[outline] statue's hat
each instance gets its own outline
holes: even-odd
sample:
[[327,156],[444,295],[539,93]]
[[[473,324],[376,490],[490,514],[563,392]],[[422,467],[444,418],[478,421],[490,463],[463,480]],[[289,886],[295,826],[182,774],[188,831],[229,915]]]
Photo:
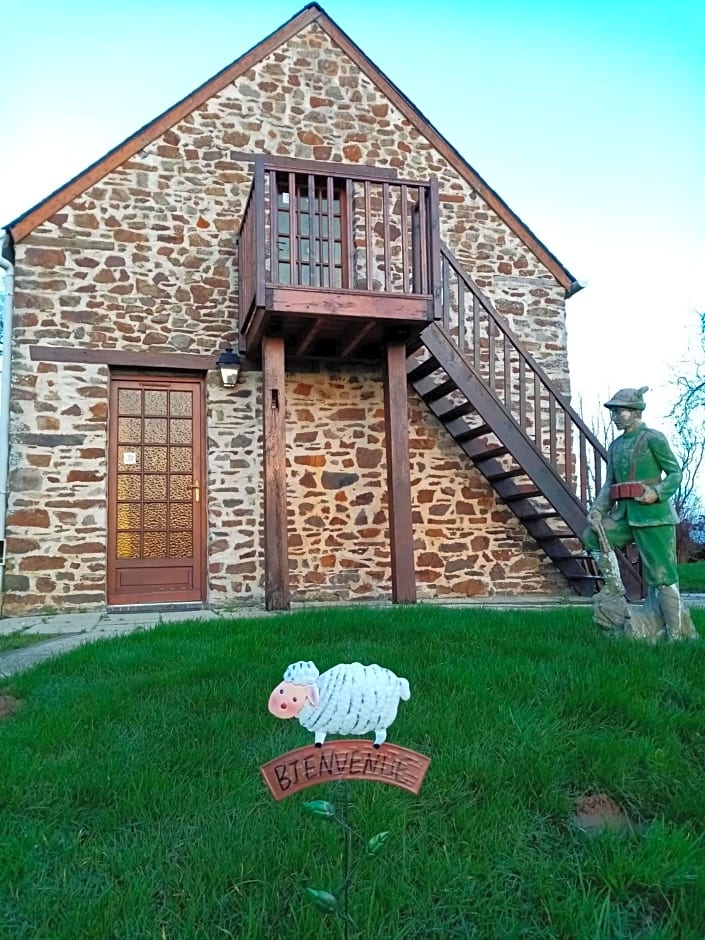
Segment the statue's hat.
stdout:
[[637,389],[633,388],[627,388],[619,390],[604,406],[609,409],[631,409],[641,411],[645,410],[645,403],[643,397],[644,393],[648,390],[648,386],[644,386]]

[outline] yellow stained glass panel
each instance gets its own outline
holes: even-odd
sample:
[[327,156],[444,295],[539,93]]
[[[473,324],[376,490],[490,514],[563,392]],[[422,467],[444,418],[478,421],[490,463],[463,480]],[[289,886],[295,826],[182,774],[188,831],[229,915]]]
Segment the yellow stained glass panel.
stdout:
[[167,416],[168,412],[168,394],[166,390],[145,390],[145,415]]
[[120,529],[139,529],[141,524],[141,513],[139,504],[131,503],[118,503],[117,508],[117,527]]
[[148,446],[144,448],[145,471],[152,472],[167,472],[167,455],[168,451],[166,447]]
[[170,528],[190,529],[192,526],[192,504],[190,503],[171,503],[169,507],[169,518]]
[[117,496],[118,500],[136,500],[140,499],[140,477],[127,474],[119,473],[117,480]]
[[140,557],[140,546],[141,538],[139,533],[121,532],[117,534],[117,557],[127,559],[135,559]]
[[144,543],[143,558],[163,558],[167,557],[166,550],[167,541],[166,536],[166,532],[144,532]]
[[180,391],[172,391],[170,398],[170,412],[172,416],[192,417],[192,396],[190,392]]
[[141,391],[136,389],[129,389],[121,388],[118,394],[118,409],[120,414],[124,415],[139,416],[141,413]]
[[169,449],[170,463],[170,471],[175,472],[190,473],[192,469],[192,449],[188,447],[173,447]]
[[144,500],[165,500],[167,497],[167,479],[166,475],[158,474],[144,474]]
[[142,437],[142,423],[140,418],[128,417],[121,417],[118,421],[118,439],[120,443],[129,444],[137,444],[141,443]]
[[146,418],[144,422],[144,439],[146,444],[167,444],[167,420],[164,418]]
[[175,418],[170,420],[170,442],[173,444],[192,444],[192,421],[189,419],[183,419]]
[[137,446],[126,446],[122,445],[118,447],[118,467],[120,471],[131,472],[135,472],[140,470],[141,456],[141,447]]
[[165,529],[167,525],[167,503],[148,503],[144,505],[144,529]]
[[178,558],[193,557],[193,544],[191,534],[185,532],[181,533],[171,532],[169,538],[169,557],[174,558]]
[[190,475],[181,475],[171,474],[169,484],[169,499],[174,500],[191,500],[192,496],[192,479]]

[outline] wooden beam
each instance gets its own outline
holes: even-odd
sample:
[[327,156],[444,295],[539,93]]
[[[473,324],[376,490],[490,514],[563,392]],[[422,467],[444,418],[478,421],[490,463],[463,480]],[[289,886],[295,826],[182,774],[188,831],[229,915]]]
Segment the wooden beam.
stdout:
[[416,603],[416,582],[414,560],[408,428],[408,411],[405,342],[391,342],[387,345],[386,366],[384,378],[385,426],[390,542],[392,577],[392,597],[394,603]]
[[331,317],[336,316],[370,318],[370,310],[374,310],[374,317],[378,319],[418,321],[427,321],[433,317],[432,299],[427,295],[408,295],[362,291],[345,291],[321,288],[277,286],[266,288],[266,309],[278,313],[288,313],[319,317]]
[[320,318],[313,321],[307,328],[301,340],[293,353],[296,356],[304,356],[308,351],[323,327],[324,321]]
[[340,359],[347,359],[362,343],[366,341],[371,334],[378,328],[379,324],[375,321],[370,321],[360,329],[356,329],[340,349],[338,355]]
[[59,362],[101,364],[118,367],[159,368],[177,370],[207,371],[215,367],[218,353],[205,354],[173,353],[158,353],[122,350],[113,348],[91,349],[73,346],[69,347],[59,346],[30,346],[29,351],[31,361]]
[[264,538],[265,568],[265,604],[267,610],[288,610],[290,605],[288,566],[288,550],[285,441],[286,432],[285,417],[285,357],[284,342],[282,338],[265,336],[262,342],[263,390]]

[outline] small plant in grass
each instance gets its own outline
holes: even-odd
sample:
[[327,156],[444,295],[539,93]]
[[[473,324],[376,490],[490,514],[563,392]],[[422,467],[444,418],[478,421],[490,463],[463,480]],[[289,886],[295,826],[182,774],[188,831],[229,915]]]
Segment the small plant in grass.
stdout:
[[56,634],[36,634],[22,633],[21,632],[0,636],[0,653],[25,648],[52,639],[56,639]]
[[[358,929],[349,912],[349,891],[353,876],[363,859],[378,856],[384,849],[390,834],[387,830],[366,839],[350,827],[348,820],[348,799],[347,784],[344,783],[342,810],[340,816],[334,803],[324,800],[315,800],[304,803],[303,808],[315,817],[336,823],[342,828],[344,841],[343,860],[343,879],[340,885],[333,893],[320,889],[306,888],[306,893],[318,910],[324,914],[334,914],[343,920],[345,927],[345,937],[349,937],[349,928]],[[351,844],[353,837],[364,845],[364,853],[358,856],[356,866],[351,859]]]

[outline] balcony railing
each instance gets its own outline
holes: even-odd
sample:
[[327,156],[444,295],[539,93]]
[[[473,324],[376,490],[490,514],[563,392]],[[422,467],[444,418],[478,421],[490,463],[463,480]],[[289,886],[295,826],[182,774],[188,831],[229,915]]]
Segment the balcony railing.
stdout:
[[[440,316],[441,288],[437,181],[423,182],[397,179],[391,171],[342,164],[331,171],[331,164],[300,163],[295,164],[276,163],[264,157],[255,159],[253,183],[246,204],[239,236],[239,330],[245,335],[256,312],[266,308],[273,288],[299,289],[303,304],[313,291],[329,295],[363,295],[380,298],[426,298],[430,320]],[[379,306],[380,316],[389,308]]]

